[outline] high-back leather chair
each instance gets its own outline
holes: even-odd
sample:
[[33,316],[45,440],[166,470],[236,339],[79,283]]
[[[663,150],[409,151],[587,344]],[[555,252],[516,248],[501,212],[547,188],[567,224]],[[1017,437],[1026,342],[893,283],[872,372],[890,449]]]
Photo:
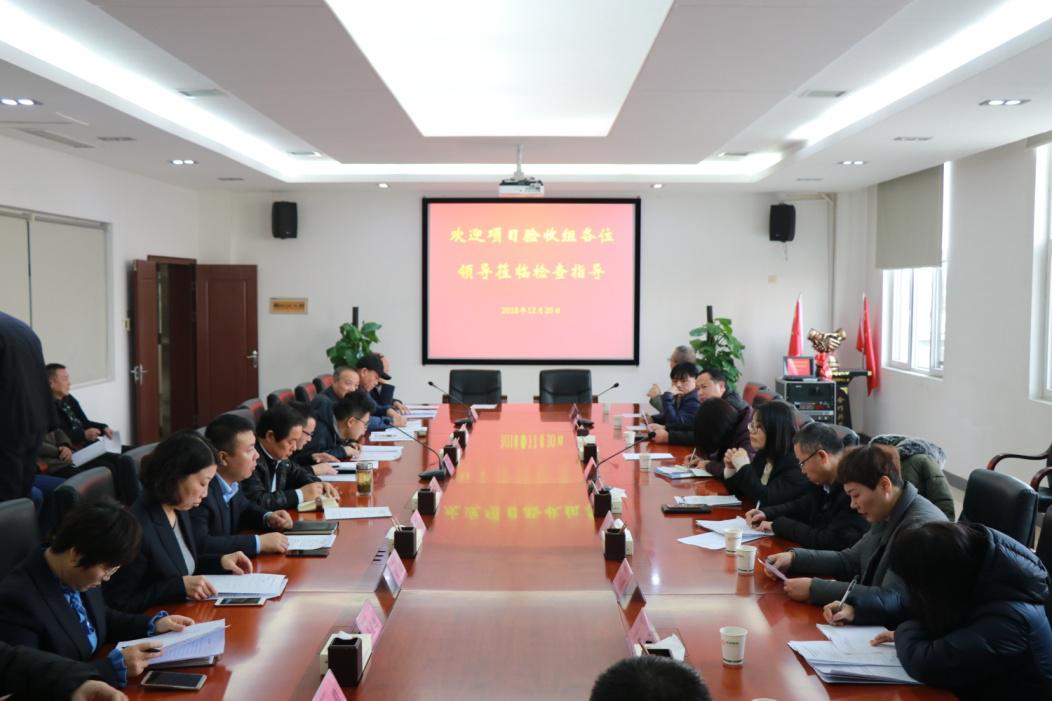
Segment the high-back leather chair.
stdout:
[[285,388],[272,391],[267,397],[267,408],[270,409],[280,403],[287,403],[294,400],[294,394],[293,389]]
[[112,474],[107,467],[98,467],[86,470],[71,477],[58,486],[51,495],[49,516],[46,520],[46,529],[51,530],[58,526],[65,515],[80,502],[94,502],[105,498],[112,499],[116,498]]
[[243,408],[239,408],[222,413],[226,414],[230,414],[239,416],[247,420],[255,426],[258,420],[258,417],[262,415],[262,411],[257,415],[251,410]]
[[[129,469],[134,476],[137,487],[135,499],[141,491],[141,470],[143,459],[148,455],[154,451],[158,444],[156,442],[133,448],[120,456],[121,462],[126,463]],[[122,492],[122,488],[115,485],[119,500],[123,503],[129,504],[133,502],[134,498],[128,502]],[[198,430],[203,436],[203,431],[199,429]]]
[[757,393],[761,391],[767,391],[768,388],[765,384],[751,381],[745,383],[741,396],[742,399],[747,405],[752,406]]
[[539,392],[538,399],[541,404],[580,403],[592,403],[593,399],[592,390],[591,371],[587,369],[558,369],[554,370],[544,370],[539,373]]
[[247,418],[255,425],[264,412],[266,407],[261,399],[257,398],[253,398],[242,402],[238,407],[238,409],[246,410],[250,413]]
[[842,442],[845,448],[857,446],[859,445],[860,441],[858,434],[852,429],[845,426],[834,424],[828,424],[834,430]]
[[29,554],[38,546],[40,542],[36,512],[32,501],[28,497],[0,502],[0,533],[4,534],[0,542],[0,579],[5,577]]
[[502,375],[500,370],[483,370],[464,369],[460,370],[450,370],[448,383],[449,393],[448,398],[451,403],[472,404],[500,404],[502,400]]
[[[1030,485],[1038,494],[1038,511],[1042,513],[1046,512],[1052,504],[1052,444],[1044,452],[1034,455],[1011,453],[997,454],[987,463],[987,469],[995,470],[998,463],[1005,459],[1039,460],[1044,462],[1044,466],[1031,478]],[[1043,479],[1047,484],[1041,485]]]
[[296,401],[302,402],[309,405],[317,395],[318,391],[314,384],[311,382],[306,382],[298,385],[294,389]]
[[981,524],[1005,533],[1027,547],[1032,547],[1037,517],[1037,494],[1030,486],[1018,479],[1006,474],[983,469],[976,469],[969,476],[965,491],[964,502],[959,521]]
[[319,394],[332,385],[334,380],[333,376],[330,372],[329,374],[322,374],[315,377],[312,381],[316,389]]

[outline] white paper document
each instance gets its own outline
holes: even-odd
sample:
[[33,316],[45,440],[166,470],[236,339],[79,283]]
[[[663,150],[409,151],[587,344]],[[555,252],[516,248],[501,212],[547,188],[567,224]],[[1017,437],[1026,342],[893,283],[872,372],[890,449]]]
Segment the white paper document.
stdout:
[[679,465],[673,465],[669,466],[657,466],[654,471],[660,475],[674,480],[679,479],[698,478],[702,479],[707,478],[711,478],[714,476],[703,468],[690,468]]
[[201,623],[186,627],[183,631],[164,633],[150,637],[127,641],[118,642],[115,647],[120,650],[143,643],[150,643],[162,648],[162,654],[150,660],[150,664],[173,662],[223,654],[225,650],[225,619]]
[[675,496],[676,504],[700,505],[702,504],[714,507],[741,507],[742,503],[738,498],[732,495],[693,495],[689,496]]
[[645,416],[645,414],[641,413],[623,413],[619,415],[623,417],[636,418],[641,418]]
[[356,471],[357,461],[342,461],[344,462],[326,463],[335,469],[340,472],[348,472],[352,473]]
[[217,599],[226,596],[257,596],[267,598],[279,596],[284,590],[287,584],[287,578],[283,575],[259,573],[252,573],[243,575],[208,575],[207,578],[217,590],[217,594],[210,598]]
[[879,633],[889,632],[887,628],[880,626],[835,626],[824,624],[817,624],[818,629],[837,649],[846,654],[870,653],[883,648],[894,649],[892,645],[887,644],[875,647],[869,644]]
[[112,431],[112,437],[106,437],[104,434],[100,436],[99,441],[103,446],[106,452],[110,453],[121,454],[122,450],[122,444],[120,432],[115,430],[116,431]]
[[[673,455],[670,453],[649,453],[651,460],[673,459]],[[641,453],[633,453],[627,452],[622,455],[627,460],[633,461],[638,461]]]
[[339,483],[354,483],[358,480],[356,474],[322,475],[318,476],[322,482]]
[[498,406],[498,404],[473,404],[470,406],[477,411],[482,410],[495,410]]
[[901,666],[894,647],[890,646],[884,646],[870,647],[870,652],[845,653],[840,650],[831,641],[792,641],[788,643],[791,649],[799,653],[811,664],[854,665],[879,666]]
[[[678,542],[709,550],[725,550],[725,537],[721,534],[712,531],[678,539]],[[742,541],[744,543],[758,539],[754,536],[743,536]]]
[[696,520],[695,522],[698,526],[723,535],[727,529],[734,528],[742,529],[743,538],[747,536],[753,536],[757,538],[764,537],[768,537],[772,535],[749,527],[747,523],[743,517],[740,516],[732,519],[722,520]]
[[371,432],[368,436],[368,440],[372,442],[389,442],[414,441],[415,437],[409,432],[404,434],[394,429],[390,429],[381,432],[377,431]]
[[437,410],[427,409],[410,409],[404,416],[408,419],[433,419],[437,417]]
[[102,455],[107,452],[105,446],[100,439],[72,453],[72,461],[75,466],[79,467]]
[[646,643],[645,646],[648,651],[667,650],[672,658],[682,662],[685,658],[686,651],[684,645],[677,635],[673,634],[655,643]]
[[382,507],[344,507],[326,508],[324,511],[324,519],[329,520],[363,519],[380,518],[392,518],[392,513],[389,507],[384,506]]
[[322,548],[332,547],[335,541],[335,534],[329,534],[327,535],[288,535],[288,545],[290,550],[310,550]]
[[402,446],[381,446],[365,445],[360,448],[359,460],[396,460],[401,458],[403,450]]
[[410,410],[432,410],[437,412],[438,408],[439,408],[437,404],[416,403],[418,404],[405,404],[406,408]]
[[627,430],[640,432],[644,432],[649,430],[649,426],[645,424],[637,424],[639,425],[627,426],[621,430]]

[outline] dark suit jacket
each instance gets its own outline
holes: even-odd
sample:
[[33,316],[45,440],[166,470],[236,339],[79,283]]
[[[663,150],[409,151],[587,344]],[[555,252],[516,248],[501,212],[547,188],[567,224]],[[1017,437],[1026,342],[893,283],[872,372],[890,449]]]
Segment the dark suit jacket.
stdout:
[[267,511],[255,503],[245,498],[240,489],[232,498],[229,504],[224,502],[218,474],[210,483],[208,493],[202,504],[189,512],[197,548],[201,552],[221,555],[240,550],[251,556],[258,555],[255,535],[238,535],[241,530],[265,531],[266,527],[264,518]]
[[[41,549],[30,554],[25,561],[0,583],[0,639],[12,645],[24,645],[60,655],[73,660],[88,662],[94,655],[77,615],[69,605],[60,587],[59,580],[52,574]],[[107,608],[100,589],[94,588],[81,593],[81,597],[97,635],[99,645],[146,636],[150,618],[146,615],[125,613]],[[117,684],[116,672],[106,658],[91,662],[97,672],[110,684]]]
[[195,561],[195,572],[188,572],[177,541],[161,505],[144,494],[128,509],[139,521],[143,531],[139,554],[134,560],[121,568],[110,581],[103,584],[103,594],[108,605],[124,611],[139,612],[160,604],[186,601],[186,594],[182,577],[194,574],[223,573],[219,555],[198,553],[188,512],[177,511],[177,525],[181,530],[183,538]]
[[757,452],[751,463],[738,470],[733,476],[724,482],[728,490],[741,499],[753,502],[761,502],[761,509],[787,502],[801,496],[812,486],[803,473],[794,454],[789,453],[775,463],[765,486],[761,480],[767,458],[763,450]]
[[[258,443],[257,450],[259,457],[256,468],[251,476],[240,483],[242,492],[247,499],[267,510],[294,509],[298,506],[298,499],[295,493],[297,489],[307,484],[320,481],[313,471],[285,460],[275,460],[268,456]],[[271,484],[275,484],[275,490],[271,491]],[[274,477],[276,473],[276,483]]]
[[55,427],[57,423],[45,372],[40,340],[30,327],[16,318],[0,312],[0,501],[29,496],[36,470],[35,457],[45,433]]
[[827,491],[819,486],[813,486],[800,497],[778,505],[762,505],[762,510],[767,520],[771,521],[774,534],[797,543],[802,547],[819,550],[842,550],[855,544],[869,530],[869,524],[862,516],[851,508],[850,497],[845,493],[841,484],[835,484]]
[[376,402],[378,406],[382,406],[390,409],[395,401],[395,386],[390,384],[380,383],[369,393],[370,397]]
[[[82,447],[85,443],[84,430],[88,428],[106,429],[108,424],[92,421],[88,418],[76,398],[70,394],[61,400],[55,400],[55,408],[58,418],[59,426],[72,440],[75,447]],[[81,423],[76,428],[64,409],[65,406]]]
[[338,458],[342,458],[345,454],[343,448],[345,441],[337,434],[334,423],[333,408],[333,403],[321,402],[312,409],[312,414],[316,422],[314,433],[309,443],[293,457],[293,462],[300,465],[309,465],[313,462],[304,462],[296,457],[304,453],[308,459],[312,454],[321,452],[328,453]]
[[75,690],[85,682],[100,676],[92,666],[64,658],[60,656],[22,646],[12,646],[0,641],[0,694],[11,694],[13,699],[31,699],[35,701],[68,701]]

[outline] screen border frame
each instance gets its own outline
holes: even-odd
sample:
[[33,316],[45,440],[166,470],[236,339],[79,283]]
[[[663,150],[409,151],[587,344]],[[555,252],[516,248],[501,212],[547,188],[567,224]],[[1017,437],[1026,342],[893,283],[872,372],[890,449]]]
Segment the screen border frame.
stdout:
[[[422,227],[421,231],[422,247],[422,365],[584,365],[639,366],[641,250],[641,210],[642,198],[562,197],[541,198],[521,197],[422,197]],[[431,203],[448,204],[478,204],[509,203],[532,204],[627,204],[634,205],[635,242],[634,255],[633,349],[633,358],[613,359],[517,358],[495,359],[463,358],[438,358],[430,356],[428,344],[429,316],[429,242],[428,238],[429,208]]]

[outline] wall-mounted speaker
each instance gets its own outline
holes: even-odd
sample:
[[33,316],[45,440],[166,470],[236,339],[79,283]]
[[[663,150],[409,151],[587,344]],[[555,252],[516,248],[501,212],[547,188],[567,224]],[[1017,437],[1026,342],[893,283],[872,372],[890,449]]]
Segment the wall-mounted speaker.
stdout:
[[297,211],[297,205],[295,202],[275,201],[272,206],[272,233],[274,238],[283,239],[293,239],[297,237],[298,218]]
[[771,241],[784,242],[793,241],[795,236],[795,208],[793,204],[774,204],[770,208],[769,231],[769,237]]

